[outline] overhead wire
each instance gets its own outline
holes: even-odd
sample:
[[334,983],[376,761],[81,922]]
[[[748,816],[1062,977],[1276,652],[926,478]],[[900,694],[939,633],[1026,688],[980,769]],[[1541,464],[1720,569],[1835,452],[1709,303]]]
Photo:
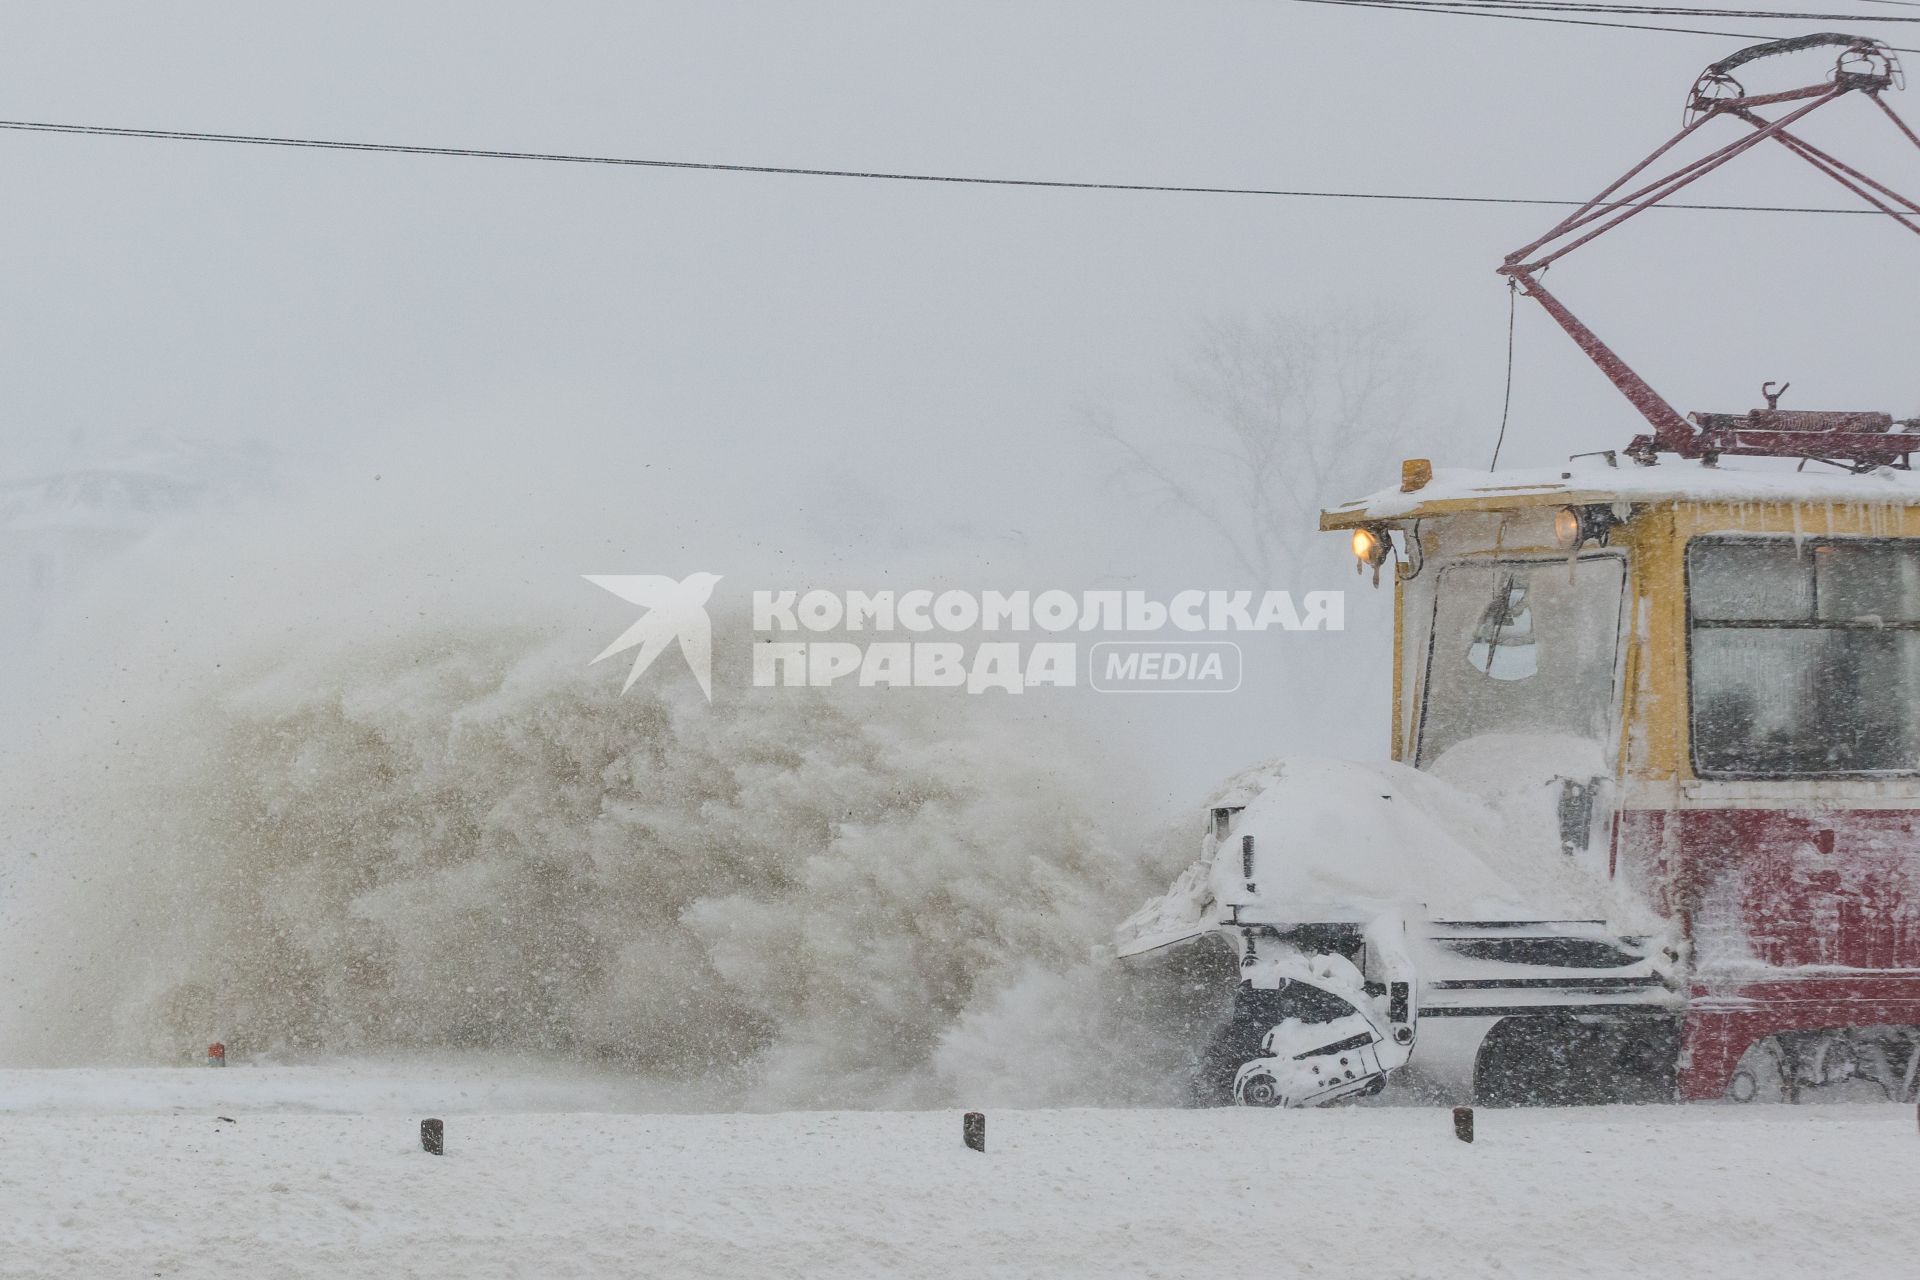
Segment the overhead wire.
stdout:
[[[1028,178],[624,157],[580,153],[519,151],[494,148],[469,148],[264,135],[11,120],[0,120],[0,130],[148,140],[188,141],[266,147],[749,174],[1000,187],[1393,202],[1583,208],[1587,200],[1383,191],[1367,191]],[[1811,206],[1686,202],[1659,205],[1668,209],[1882,217],[1882,210]]]
[[[1294,0],[1299,3],[1351,8],[1365,8],[1385,11],[1422,13],[1443,16],[1460,16],[1615,29],[1684,34],[1763,41],[1775,38],[1766,33],[1709,29],[1640,23],[1604,21],[1600,19],[1473,8],[1437,8],[1402,0]],[[1920,53],[1920,48],[1888,46],[1898,52]]]
[[[153,140],[190,141],[270,147],[771,175],[1005,187],[1369,201],[1582,208],[1584,201],[1526,197],[1030,178],[625,157],[579,153],[477,148],[0,119],[0,130]],[[1610,3],[1599,0],[1298,0],[1320,5],[1540,21],[1736,38],[1764,39],[1754,34],[1555,17],[1517,11],[1522,9],[1567,12],[1710,14],[1777,18],[1850,20],[1847,15]],[[1687,210],[1886,216],[1884,210],[1804,206],[1675,202],[1658,207]],[[1866,0],[1870,2],[1920,8],[1920,0]],[[1920,18],[1868,18],[1874,20],[1913,22]]]
[[1396,7],[1450,9],[1509,10],[1663,16],[1699,16],[1791,21],[1920,23],[1920,17],[1822,12],[1784,11],[1709,7],[1604,3],[1597,0],[1383,0]]

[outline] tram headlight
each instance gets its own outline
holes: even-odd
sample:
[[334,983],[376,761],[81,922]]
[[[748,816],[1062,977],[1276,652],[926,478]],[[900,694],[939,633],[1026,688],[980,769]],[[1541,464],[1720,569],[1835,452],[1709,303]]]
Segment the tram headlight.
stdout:
[[1391,548],[1390,540],[1384,527],[1362,526],[1354,529],[1352,536],[1352,550],[1357,560],[1366,565],[1377,568],[1385,562]]
[[1573,552],[1590,541],[1602,546],[1607,545],[1613,526],[1621,521],[1623,514],[1607,504],[1593,504],[1584,506],[1566,506],[1555,513],[1554,528],[1556,542],[1562,550]]
[[1554,527],[1556,542],[1561,549],[1570,551],[1576,549],[1584,540],[1585,523],[1580,512],[1574,507],[1563,507],[1555,514]]

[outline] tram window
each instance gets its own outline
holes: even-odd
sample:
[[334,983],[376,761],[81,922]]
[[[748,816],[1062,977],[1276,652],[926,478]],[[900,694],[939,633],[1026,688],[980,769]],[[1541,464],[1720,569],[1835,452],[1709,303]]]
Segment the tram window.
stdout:
[[1578,738],[1604,744],[1610,735],[1624,587],[1624,560],[1615,553],[1568,562],[1565,558],[1455,563],[1441,569],[1429,650],[1416,760],[1425,769],[1458,744],[1495,735],[1539,735]]
[[1814,607],[1814,581],[1809,562],[1790,539],[1759,542],[1695,542],[1689,569],[1693,617],[1725,621],[1811,618]]
[[1920,772],[1920,725],[1912,709],[1920,697],[1920,544],[1880,540],[1717,538],[1696,540],[1688,550],[1692,740],[1695,771],[1703,777],[1778,777]]
[[1886,542],[1849,545],[1837,542],[1816,545],[1813,549],[1818,616],[1821,620],[1896,623],[1920,623],[1920,546]]

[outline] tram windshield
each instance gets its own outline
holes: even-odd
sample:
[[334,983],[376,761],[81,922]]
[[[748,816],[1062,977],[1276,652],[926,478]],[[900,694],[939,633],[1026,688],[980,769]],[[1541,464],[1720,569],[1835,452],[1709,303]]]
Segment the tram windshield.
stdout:
[[1625,575],[1622,556],[1603,554],[1575,560],[1499,560],[1449,565],[1440,571],[1419,726],[1417,762],[1423,769],[1459,743],[1489,735],[1545,735],[1584,738],[1604,747],[1612,721]]

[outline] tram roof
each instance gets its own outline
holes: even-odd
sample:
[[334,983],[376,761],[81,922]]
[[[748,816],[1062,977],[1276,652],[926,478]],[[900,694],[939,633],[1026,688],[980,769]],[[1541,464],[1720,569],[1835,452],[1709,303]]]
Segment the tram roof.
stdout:
[[1319,526],[1326,531],[1377,522],[1396,522],[1455,513],[1603,503],[1657,504],[1662,503],[1920,506],[1920,473],[1883,467],[1857,475],[1808,461],[1805,470],[1794,470],[1794,463],[1773,459],[1723,459],[1716,467],[1689,460],[1665,459],[1650,468],[1623,461],[1615,467],[1601,457],[1581,457],[1561,467],[1490,472],[1467,469],[1435,469],[1431,481],[1412,493],[1395,486],[1322,511]]

